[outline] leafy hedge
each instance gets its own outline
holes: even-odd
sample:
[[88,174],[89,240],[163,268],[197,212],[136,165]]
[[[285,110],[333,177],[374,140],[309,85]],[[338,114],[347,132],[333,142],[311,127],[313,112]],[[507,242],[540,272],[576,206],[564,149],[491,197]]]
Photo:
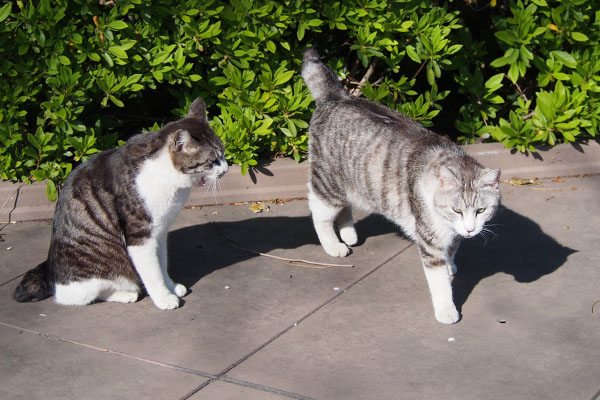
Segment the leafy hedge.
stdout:
[[578,0],[459,1],[391,0],[280,0],[183,1],[153,0],[78,0],[2,1],[0,11],[0,177],[7,180],[47,180],[48,198],[56,198],[56,186],[67,176],[73,166],[99,151],[116,146],[135,132],[154,128],[184,114],[195,97],[206,100],[213,129],[225,141],[229,161],[240,164],[244,173],[262,157],[285,155],[300,160],[306,156],[308,123],[313,103],[298,73],[304,48],[313,44],[354,93],[379,101],[462,143],[494,140],[521,151],[535,151],[535,146],[595,137],[600,119],[600,13],[592,1]]

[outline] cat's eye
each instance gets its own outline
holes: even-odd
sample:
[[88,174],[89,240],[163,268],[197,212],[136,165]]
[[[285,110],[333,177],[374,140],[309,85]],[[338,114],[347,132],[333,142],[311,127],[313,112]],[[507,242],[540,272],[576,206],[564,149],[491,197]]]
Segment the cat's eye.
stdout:
[[452,209],[455,213],[460,214],[462,214],[462,210],[453,207]]
[[476,210],[476,212],[477,214],[481,214],[485,212],[486,210],[486,208],[480,208]]

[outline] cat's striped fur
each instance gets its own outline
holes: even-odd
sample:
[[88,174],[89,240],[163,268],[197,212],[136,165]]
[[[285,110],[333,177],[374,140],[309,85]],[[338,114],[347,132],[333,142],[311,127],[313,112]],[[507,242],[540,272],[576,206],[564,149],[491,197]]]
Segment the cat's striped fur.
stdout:
[[[322,63],[316,50],[308,49],[303,57],[302,76],[317,103],[309,127],[309,156],[310,162],[309,203],[316,231],[324,250],[332,256],[346,256],[350,251],[347,246],[356,245],[357,239],[351,212],[352,207],[357,207],[372,213],[380,213],[399,225],[408,236],[417,243],[432,296],[436,319],[444,323],[456,323],[460,318],[453,301],[450,275],[455,273],[454,256],[462,237],[472,237],[480,232],[499,206],[500,196],[498,186],[500,171],[485,169],[459,147],[447,139],[435,134],[402,114],[363,98],[354,97],[345,90],[333,72]],[[337,223],[343,243],[339,242],[333,223]]]
[[167,124],[159,131],[140,134],[133,137],[122,147],[97,154],[71,172],[59,196],[53,222],[50,247],[47,260],[28,272],[15,290],[14,297],[18,302],[37,301],[53,295],[57,303],[68,305],[85,305],[97,300],[124,302],[136,302],[142,284],[157,307],[164,309],[175,309],[187,291],[184,285],[173,283],[167,272],[167,254],[166,241],[168,229],[186,202],[192,186],[219,178],[228,170],[222,143],[209,127],[204,103],[200,98],[192,103],[186,118]]

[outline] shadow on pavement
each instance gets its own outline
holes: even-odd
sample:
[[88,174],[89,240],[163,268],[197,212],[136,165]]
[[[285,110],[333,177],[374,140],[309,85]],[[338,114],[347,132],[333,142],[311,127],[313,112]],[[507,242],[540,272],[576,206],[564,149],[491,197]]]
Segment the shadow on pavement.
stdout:
[[[318,259],[331,262],[331,258],[323,252],[318,241],[310,216],[298,217],[272,217],[262,216],[260,217],[231,222],[216,222],[187,227],[170,232],[168,239],[169,273],[173,279],[189,287],[193,286],[198,280],[214,271],[257,256],[257,255],[232,246],[225,235],[244,247],[258,252],[267,253],[279,249],[295,249],[307,245],[319,246],[310,249],[320,253],[309,256],[296,252],[295,257]],[[356,222],[356,227],[359,237],[359,245],[364,243],[365,238],[398,232],[397,227],[380,216],[372,215]],[[282,257],[286,254],[277,253]]]
[[570,255],[577,251],[563,246],[550,236],[544,233],[537,223],[503,206],[490,223],[490,228],[496,235],[486,241],[481,236],[468,240],[463,240],[455,258],[459,273],[454,278],[453,283],[455,304],[459,310],[466,301],[474,288],[481,280],[500,272],[512,275],[517,282],[526,283],[532,282],[552,273],[562,266]]
[[[312,255],[294,253],[295,257],[316,258],[326,261],[328,257],[321,250],[310,216],[296,217],[260,217],[230,222],[216,222],[187,227],[171,232],[168,239],[169,255],[169,272],[174,279],[190,288],[203,277],[214,271],[257,256],[250,252],[232,246],[226,235],[246,248],[259,252],[266,253],[280,249],[296,249],[306,245],[315,245],[309,249],[320,253]],[[537,223],[503,206],[489,225],[495,236],[485,239],[482,235],[469,240],[463,240],[456,257],[459,273],[453,278],[454,300],[459,310],[480,281],[497,273],[505,273],[513,276],[516,281],[524,283],[533,282],[557,270],[575,250],[563,246],[550,236],[544,233]],[[403,237],[399,229],[392,223],[377,215],[371,215],[358,221],[356,226],[359,237],[359,246],[363,244],[366,238],[397,232],[399,238]]]

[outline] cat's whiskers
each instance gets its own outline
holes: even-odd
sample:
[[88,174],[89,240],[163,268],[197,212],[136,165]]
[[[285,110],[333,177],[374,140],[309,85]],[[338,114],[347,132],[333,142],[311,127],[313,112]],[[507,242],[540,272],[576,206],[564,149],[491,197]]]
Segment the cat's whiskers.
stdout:
[[[496,239],[497,237],[497,232],[496,232],[491,229],[489,229],[487,225],[482,228],[480,232],[477,236],[483,238],[484,242],[484,245],[488,245],[487,244],[490,239]],[[491,225],[491,227],[496,227],[493,225]]]

